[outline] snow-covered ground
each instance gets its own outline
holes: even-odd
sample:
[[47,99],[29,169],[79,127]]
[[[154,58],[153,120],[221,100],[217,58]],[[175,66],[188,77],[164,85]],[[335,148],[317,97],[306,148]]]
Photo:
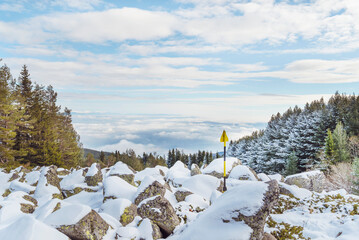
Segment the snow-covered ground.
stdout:
[[[154,200],[161,195],[174,210],[180,221],[169,236],[161,235],[171,240],[224,239],[250,239],[253,229],[243,221],[235,221],[235,214],[240,213],[245,216],[252,216],[261,209],[268,186],[265,182],[273,179],[278,182],[282,192],[277,203],[271,211],[263,230],[279,239],[333,239],[350,240],[359,239],[359,197],[347,194],[344,190],[318,193],[283,183],[280,175],[268,176],[262,173],[257,175],[246,167],[235,164],[237,160],[230,158],[227,163],[227,192],[221,193],[222,179],[215,177],[212,172],[223,173],[223,159],[216,159],[208,166],[202,170],[202,174],[191,176],[191,172],[179,161],[171,168],[162,167],[150,168],[134,173],[123,162],[101,171],[101,178],[96,186],[88,186],[84,178],[96,176],[98,170],[95,165],[85,169],[74,169],[65,175],[59,175],[58,182],[48,177],[50,168],[44,167],[29,171],[19,168],[8,173],[0,170],[0,239],[19,240],[63,240],[68,239],[65,228],[69,228],[91,214],[95,214],[96,222],[99,218],[110,226],[101,238],[86,236],[82,239],[93,239],[116,240],[120,239],[151,240],[154,236],[154,220],[135,214],[132,218],[128,217],[128,209],[132,208],[136,210]],[[155,182],[164,188],[157,193],[148,188]],[[134,180],[132,184],[120,175],[132,175]],[[144,193],[149,195],[136,206],[135,199],[141,198]],[[152,207],[150,210],[157,214],[161,214],[161,208]]]

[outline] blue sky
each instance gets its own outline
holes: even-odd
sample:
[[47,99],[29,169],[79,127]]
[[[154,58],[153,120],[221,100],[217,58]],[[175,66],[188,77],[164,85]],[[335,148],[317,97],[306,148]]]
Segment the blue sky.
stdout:
[[307,102],[323,97],[327,100],[335,91],[358,94],[359,82],[359,2],[355,0],[313,0],[309,1],[293,0],[274,1],[268,0],[187,0],[163,1],[132,0],[128,1],[82,0],[1,0],[0,5],[0,56],[17,78],[22,64],[28,65],[33,81],[45,85],[51,84],[58,93],[58,103],[72,109],[74,125],[85,147],[110,151],[132,148],[139,154],[143,151],[155,151],[162,154],[175,147],[191,152],[200,149],[220,151],[222,147],[218,139],[225,128],[230,139],[235,139],[264,127],[271,115],[297,105],[302,106]]

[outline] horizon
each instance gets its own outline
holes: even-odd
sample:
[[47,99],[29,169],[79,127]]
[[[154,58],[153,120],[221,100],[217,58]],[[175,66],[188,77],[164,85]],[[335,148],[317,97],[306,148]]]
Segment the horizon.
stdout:
[[296,105],[303,107],[306,103],[323,97],[326,102],[335,92],[353,94],[359,86],[359,4],[356,0],[308,1],[257,1],[216,0],[132,1],[78,0],[74,1],[42,0],[36,2],[3,0],[0,7],[0,57],[10,68],[13,76],[17,78],[24,63],[28,66],[32,81],[44,85],[52,85],[58,94],[58,105],[72,109],[73,123],[85,148],[107,151],[134,149],[136,153],[147,152],[167,153],[172,148],[182,149],[187,153],[203,150],[215,152],[222,151],[223,146],[219,141],[222,131],[226,130],[230,140],[235,140],[265,127],[272,114],[281,113]]

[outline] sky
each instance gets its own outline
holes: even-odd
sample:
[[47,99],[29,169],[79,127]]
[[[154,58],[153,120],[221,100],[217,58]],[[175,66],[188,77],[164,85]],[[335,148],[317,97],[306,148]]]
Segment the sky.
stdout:
[[134,149],[138,155],[145,151],[166,154],[170,148],[179,148],[188,153],[200,150],[223,151],[223,146],[219,141],[222,131],[226,129],[229,139],[235,140],[256,130],[264,128],[272,115],[297,105],[301,107],[306,103],[322,97],[326,100],[337,91],[348,94],[358,93],[359,85],[359,0],[140,0],[0,0],[0,56],[2,63],[9,66],[14,77],[18,77],[22,65],[27,64],[33,82],[44,85],[52,85],[58,93],[58,105],[72,109],[74,127],[80,135],[84,147],[108,151]]

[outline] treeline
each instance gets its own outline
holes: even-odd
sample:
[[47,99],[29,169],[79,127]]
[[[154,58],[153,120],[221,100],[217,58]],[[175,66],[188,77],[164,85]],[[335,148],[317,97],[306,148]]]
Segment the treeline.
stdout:
[[[113,165],[119,161],[121,161],[125,163],[136,171],[140,171],[146,168],[152,168],[158,165],[162,166],[171,167],[175,164],[176,161],[182,161],[189,169],[193,162],[201,167],[204,164],[208,164],[212,161],[214,157],[212,152],[204,151],[198,151],[198,153],[192,154],[185,154],[184,152],[177,149],[170,149],[167,156],[159,156],[156,152],[152,153],[143,153],[141,157],[141,155],[136,155],[135,150],[129,149],[124,152],[120,153],[118,150],[110,154],[105,154],[105,152],[101,151],[99,157],[95,158],[94,154],[88,152],[85,158],[84,166],[90,166],[95,162],[99,163],[103,167],[108,167]],[[215,157],[219,157],[218,152]]]
[[83,155],[81,146],[79,136],[74,129],[72,123],[71,111],[66,108],[62,111],[60,106],[57,105],[57,94],[51,86],[46,87],[32,82],[29,72],[26,65],[23,66],[19,77],[16,79],[12,77],[10,70],[6,65],[0,66],[0,165],[9,168],[21,165],[37,166],[48,165],[55,165],[68,168],[80,165],[83,159]]
[[158,165],[167,166],[166,163],[165,157],[157,155],[157,153],[143,153],[142,156],[136,154],[134,150],[129,149],[122,153],[116,151],[106,156],[102,150],[100,154],[99,159],[95,159],[94,155],[92,153],[88,153],[85,158],[84,166],[91,166],[91,164],[96,162],[100,164],[101,167],[108,167],[113,165],[119,161],[121,161],[125,163],[136,171],[140,171],[148,167],[152,168]]
[[[332,132],[341,124],[343,130],[347,136],[345,140],[348,145],[353,144],[357,141],[359,132],[359,97],[354,95],[339,94],[338,92],[331,97],[327,103],[322,99],[307,103],[303,109],[296,106],[288,109],[285,113],[273,115],[264,130],[255,132],[250,136],[245,137],[231,143],[229,147],[229,154],[239,158],[246,164],[250,166],[258,172],[274,173],[277,172],[285,174],[288,168],[289,160],[292,159],[290,169],[296,169],[300,172],[310,169],[321,164],[325,156],[325,144],[329,131]],[[349,156],[347,161],[352,161],[356,156],[352,154]]]
[[[169,150],[168,154],[167,163],[168,167],[172,167],[177,161],[180,161],[190,168],[191,164],[196,164],[200,167],[204,164],[208,164],[213,161],[213,156],[212,152],[204,151],[200,151],[199,149],[198,153],[190,154],[185,154],[184,152],[177,149],[171,149],[173,150]],[[219,157],[218,152],[215,156]]]

